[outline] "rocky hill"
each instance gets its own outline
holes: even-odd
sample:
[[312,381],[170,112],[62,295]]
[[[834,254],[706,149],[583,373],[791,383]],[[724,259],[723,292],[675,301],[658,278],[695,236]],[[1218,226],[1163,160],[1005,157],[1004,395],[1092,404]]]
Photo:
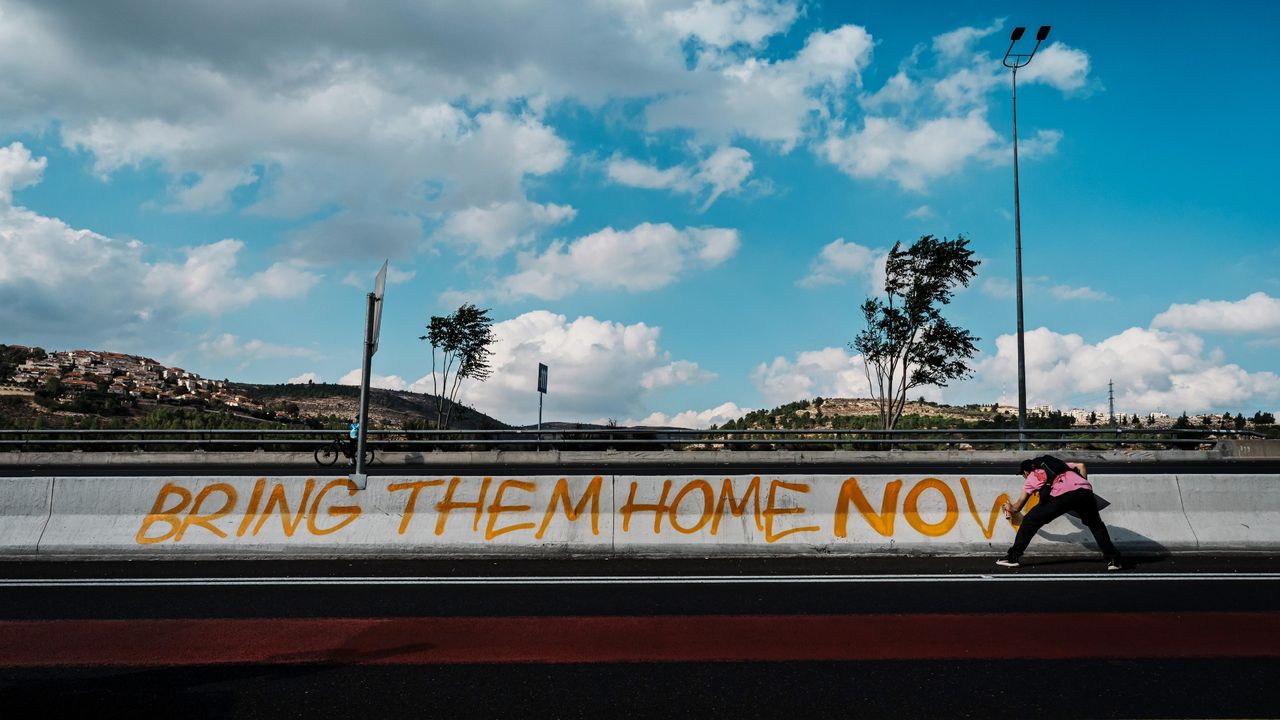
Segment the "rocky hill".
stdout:
[[[177,429],[280,427],[344,427],[347,420],[358,414],[359,387],[332,384],[260,385],[205,378],[180,368],[168,367],[150,358],[98,350],[47,351],[37,347],[0,345],[0,428],[61,427]],[[403,391],[372,389],[370,396],[370,415],[372,427],[414,429],[435,428],[436,396]],[[504,429],[508,425],[465,406],[454,406],[449,426],[454,429]]]
[[[876,400],[861,398],[819,398],[790,403],[767,410],[757,410],[724,425],[723,429],[867,429],[880,427],[879,408]],[[1013,418],[1016,425],[1016,409],[989,405],[957,407],[923,401],[907,402],[898,428],[916,428],[973,426],[986,423],[997,424]]]
[[[348,419],[358,415],[359,387],[319,383],[267,385],[232,383],[234,389],[261,404],[291,417]],[[373,427],[412,429],[434,429],[437,413],[437,397],[429,394],[371,388],[370,393],[369,414]],[[464,405],[454,405],[449,423],[450,429],[506,429],[508,425]]]

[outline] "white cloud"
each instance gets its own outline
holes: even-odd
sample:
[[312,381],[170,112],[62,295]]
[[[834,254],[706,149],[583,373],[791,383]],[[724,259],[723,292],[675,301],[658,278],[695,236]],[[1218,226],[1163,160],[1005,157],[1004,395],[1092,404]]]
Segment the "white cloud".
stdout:
[[260,179],[257,172],[250,168],[210,169],[204,173],[193,183],[173,189],[174,199],[169,209],[180,211],[225,210],[230,208],[230,194],[238,188],[255,183]]
[[1048,288],[1049,294],[1059,300],[1069,301],[1073,300],[1102,301],[1113,300],[1111,296],[1104,292],[1085,286],[1055,285]]
[[[218,210],[249,202],[251,212],[288,218],[324,217],[288,236],[284,255],[320,264],[368,257],[400,257],[420,249],[422,220],[447,225],[454,240],[481,239],[471,247],[488,258],[522,245],[550,220],[531,217],[516,224],[503,213],[535,207],[526,186],[567,166],[571,147],[546,120],[547,107],[566,99],[592,110],[616,99],[641,102],[648,130],[691,130],[701,144],[723,145],[736,137],[759,139],[785,150],[813,140],[821,154],[855,177],[889,177],[912,189],[958,169],[985,142],[985,98],[1002,75],[972,43],[1000,26],[961,28],[933,39],[934,53],[948,62],[904,66],[880,91],[858,99],[877,114],[896,104],[900,114],[861,119],[846,112],[847,89],[859,87],[876,43],[866,29],[853,25],[812,32],[793,56],[774,58],[762,53],[769,39],[793,29],[805,6],[793,1],[755,0],[541,4],[518,0],[403,7],[398,2],[369,8],[291,0],[235,8],[180,0],[172,12],[156,13],[149,0],[67,4],[12,1],[0,27],[0,70],[10,81],[0,95],[0,127],[23,131],[53,130],[67,147],[87,152],[104,179],[125,168],[156,167],[169,179],[160,205],[177,211]],[[1089,55],[1054,42],[1024,72],[1028,80],[1072,91],[1088,84]],[[740,188],[751,170],[743,150],[734,156],[717,153],[689,177],[707,193],[706,205]],[[935,144],[932,131],[959,134],[955,158]],[[895,169],[878,166],[871,148],[887,141]],[[474,222],[501,227],[496,233],[467,232]],[[928,104],[953,102],[943,118]],[[351,231],[364,228],[363,243],[350,243]],[[667,187],[676,178],[649,180]]]
[[713,408],[699,411],[689,410],[670,415],[662,412],[655,412],[639,420],[627,419],[623,424],[629,426],[644,426],[677,427],[696,429],[706,429],[713,425],[718,426],[730,421],[735,420],[752,411],[748,408],[742,408],[732,402],[726,402]]
[[[851,176],[860,179],[890,179],[906,190],[923,191],[932,181],[961,172],[969,162],[1010,163],[1013,146],[993,130],[989,117],[992,94],[1008,89],[1008,72],[988,53],[978,48],[976,42],[1000,30],[1004,22],[999,20],[984,28],[962,27],[934,38],[932,50],[936,63],[920,62],[924,47],[918,45],[896,73],[880,88],[858,98],[867,115],[859,119],[841,114],[833,118],[815,144],[815,152]],[[1027,82],[1048,84],[1064,92],[1074,92],[1088,86],[1090,65],[1087,53],[1056,43],[1040,50],[1034,63],[1018,75]],[[1060,130],[1037,128],[1020,141],[1019,152],[1023,159],[1031,160],[1052,155],[1063,137]]]
[[692,36],[704,43],[715,48],[726,48],[741,43],[756,48],[768,37],[784,31],[792,25],[799,15],[799,10],[795,2],[775,2],[771,0],[728,0],[724,2],[713,2],[709,0],[699,0],[690,7],[665,12],[662,19],[682,38]]
[[[1058,407],[1104,403],[1109,381],[1115,381],[1116,406],[1124,412],[1148,413],[1156,410],[1171,413],[1234,409],[1246,401],[1280,401],[1280,377],[1271,372],[1250,373],[1236,365],[1224,363],[1220,352],[1206,352],[1203,339],[1189,333],[1133,328],[1092,345],[1076,334],[1057,334],[1045,327],[1025,332],[1027,385],[1029,404],[1050,403]],[[976,385],[993,390],[1005,389],[1001,402],[1010,402],[1009,390],[1017,376],[1016,335],[1002,335],[996,339],[997,353],[976,363]]]
[[[343,279],[341,283],[368,291],[372,291],[378,270],[365,273],[350,271]],[[402,271],[389,265],[386,277],[386,284],[390,286],[403,284],[416,277],[416,271]]]
[[372,259],[402,258],[408,255],[422,242],[422,220],[412,214],[376,213],[372,214],[340,212],[285,234],[284,254],[312,264],[319,265],[341,262],[345,264]]
[[[545,418],[565,421],[580,421],[585,418],[620,417],[639,413],[649,392],[713,378],[691,361],[674,360],[660,346],[661,329],[641,323],[626,325],[585,316],[569,321],[566,316],[538,310],[493,325],[496,340],[491,358],[492,376],[482,383],[464,381],[460,401],[506,422],[529,423],[537,418],[536,374],[538,362],[549,365],[549,386],[545,401]],[[411,388],[419,392],[431,392],[431,375],[418,379]]]
[[864,95],[859,98],[859,103],[863,109],[869,112],[879,112],[890,105],[908,106],[920,97],[920,85],[912,79],[905,70],[901,70],[886,82],[882,88],[874,93]]
[[645,372],[640,379],[641,386],[647,390],[651,390],[682,385],[709,382],[717,378],[717,374],[703,370],[696,362],[681,360]]
[[[429,388],[425,391],[413,386],[401,377],[396,375],[381,375],[371,372],[370,379],[370,387],[384,389],[401,391],[410,390],[417,392],[429,392]],[[340,385],[359,386],[362,378],[362,372],[361,368],[355,368],[342,375],[335,383]]]
[[[291,234],[288,255],[324,264],[354,257],[400,256],[417,244],[422,216],[525,200],[525,180],[559,170],[569,157],[568,144],[537,116],[537,96],[649,94],[685,76],[676,38],[638,37],[619,17],[627,13],[621,8],[577,8],[560,13],[513,2],[504,7],[366,8],[357,14],[336,5],[259,5],[235,10],[183,2],[171,12],[156,13],[150,3],[125,0],[108,13],[96,6],[70,7],[16,3],[6,7],[0,38],[0,72],[13,79],[0,104],[0,126],[24,130],[53,129],[67,147],[87,152],[104,180],[123,168],[154,166],[169,177],[168,191],[159,204],[174,211],[226,210],[234,193],[255,212],[291,218],[333,213],[336,217]],[[356,244],[345,231],[352,222],[378,225],[394,231],[364,234]],[[664,28],[656,10],[645,10],[635,15],[640,30]],[[617,49],[583,64],[577,58],[597,47]],[[456,27],[487,28],[461,39]],[[531,111],[513,110],[515,99]]]
[[621,185],[647,189],[663,189],[694,194],[697,189],[689,169],[681,166],[675,166],[665,169],[660,169],[633,159],[616,156],[609,161],[606,171],[610,180]]
[[931,91],[933,96],[950,115],[962,115],[975,110],[985,113],[987,99],[992,90],[1002,86],[1002,75],[989,62],[971,67],[963,67],[932,83]]
[[563,297],[583,286],[637,292],[653,290],[670,284],[687,271],[696,267],[715,267],[734,255],[741,244],[736,230],[720,228],[690,228],[679,230],[668,224],[643,223],[630,230],[622,231],[607,228],[568,243],[556,242],[541,254],[520,256],[518,272],[498,282],[495,292],[509,298],[532,297],[551,299]]
[[982,292],[991,297],[1005,299],[1016,297],[1016,287],[1012,281],[1003,277],[988,277],[983,282],[981,286]]
[[243,341],[238,337],[229,333],[224,333],[214,338],[202,341],[197,347],[202,354],[215,359],[238,359],[247,362],[254,360],[281,358],[304,358],[316,360],[322,357],[319,352],[306,348],[276,344],[257,339]]
[[[186,248],[182,262],[147,261],[148,247],[139,241],[108,238],[90,230],[73,228],[57,218],[43,216],[0,199],[0,305],[0,324],[8,329],[40,331],[41,335],[84,343],[105,338],[139,338],[170,330],[174,319],[189,314],[218,315],[266,299],[286,299],[304,296],[321,277],[289,262],[276,263],[257,273],[247,274],[240,268],[243,242],[232,239]],[[45,159],[33,160],[26,148],[17,143],[6,148],[0,158],[0,190],[37,182]]]
[[33,158],[29,150],[20,142],[13,142],[9,146],[0,148],[0,204],[7,205],[11,204],[14,191],[39,183],[47,164],[46,158]]
[[149,294],[175,301],[186,309],[215,315],[245,306],[261,298],[292,298],[304,295],[320,280],[319,276],[290,263],[276,263],[265,270],[247,278],[233,278],[233,273],[238,263],[238,256],[244,245],[241,240],[225,239],[211,244],[187,248],[185,261],[181,263],[157,263],[147,268],[142,284]]
[[319,383],[323,382],[321,376],[314,372],[306,372],[298,376],[290,378],[286,381],[286,384],[298,384]]
[[874,43],[869,33],[859,26],[847,25],[833,30],[812,32],[799,53],[793,58],[774,61],[752,58],[725,63],[720,59],[709,65],[701,64],[693,76],[693,83],[686,92],[669,94],[647,107],[646,114],[649,129],[654,131],[673,128],[689,128],[709,139],[723,141],[736,136],[749,137],[778,144],[785,153],[805,137],[806,127],[812,120],[829,111],[827,97],[833,96],[850,83],[859,84],[861,71],[868,65]]
[[985,28],[963,27],[935,36],[933,40],[933,48],[942,60],[955,60],[960,59],[971,53],[973,43],[1001,30],[1003,26],[1003,20],[995,20],[993,24]]
[[610,180],[623,185],[648,189],[664,189],[692,195],[708,193],[701,210],[707,210],[722,194],[738,192],[750,175],[754,166],[747,151],[740,148],[726,146],[720,148],[694,166],[678,166],[662,169],[628,158],[616,156],[610,160],[607,166],[607,173]]
[[[1087,286],[1053,285],[1049,277],[1024,278],[1024,293],[1029,296],[1046,294],[1060,301],[1109,301],[1115,299],[1107,293]],[[981,286],[981,291],[988,296],[1001,299],[1016,298],[1016,287],[1010,279],[1003,277],[989,277],[984,280]]]
[[866,179],[888,177],[907,190],[922,190],[928,181],[954,173],[972,159],[980,158],[994,147],[999,139],[982,112],[976,111],[962,117],[942,117],[911,126],[896,118],[866,117],[862,129],[847,133],[833,133],[819,146],[823,157],[853,177]]
[[772,406],[815,397],[866,397],[869,392],[862,355],[851,355],[842,348],[829,347],[820,350],[799,352],[790,360],[779,355],[772,362],[759,364],[753,373],[752,380],[768,405]]
[[884,267],[888,252],[881,249],[873,249],[838,238],[822,248],[818,257],[811,261],[808,274],[797,283],[804,288],[843,283],[849,278],[865,277],[872,282],[873,287],[883,286]]
[[466,208],[453,213],[444,223],[439,234],[441,238],[472,250],[482,257],[494,258],[530,244],[541,229],[572,220],[577,212],[573,207],[549,203],[543,204],[520,200],[516,201],[491,203],[487,206]]
[[906,217],[917,219],[931,219],[936,215],[929,205],[922,205],[906,213]]
[[1019,143],[1019,153],[1020,159],[1036,159],[1055,154],[1059,143],[1063,136],[1063,132],[1056,130],[1039,130],[1033,137],[1021,139]]
[[1054,42],[1037,52],[1033,62],[1021,71],[1021,76],[1028,82],[1041,82],[1062,91],[1076,91],[1086,86],[1090,69],[1090,59],[1087,53],[1058,42]]
[[1154,318],[1151,327],[1199,331],[1237,333],[1271,333],[1280,332],[1280,299],[1274,298],[1263,292],[1256,292],[1239,301],[1217,301],[1204,299],[1192,304],[1175,304]]
[[722,194],[737,192],[753,171],[753,164],[747,151],[739,148],[729,147],[721,147],[701,163],[695,179],[709,189],[709,194],[703,206],[703,210],[709,208]]

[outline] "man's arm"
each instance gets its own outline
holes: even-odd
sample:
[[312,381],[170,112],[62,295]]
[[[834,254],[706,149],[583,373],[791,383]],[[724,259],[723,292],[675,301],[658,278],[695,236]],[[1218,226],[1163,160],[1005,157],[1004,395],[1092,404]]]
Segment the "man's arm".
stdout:
[[1006,502],[1002,508],[1006,517],[1010,517],[1013,513],[1020,512],[1028,501],[1030,496],[1025,490],[1023,490],[1017,500],[1012,503]]

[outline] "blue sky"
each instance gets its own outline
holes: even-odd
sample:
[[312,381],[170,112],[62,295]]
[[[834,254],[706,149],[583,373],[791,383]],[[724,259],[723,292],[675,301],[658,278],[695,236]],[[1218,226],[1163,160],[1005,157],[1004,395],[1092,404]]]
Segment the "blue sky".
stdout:
[[430,391],[430,348],[418,339],[430,317],[469,301],[491,309],[499,336],[491,380],[464,387],[462,400],[511,423],[536,418],[536,364],[551,366],[547,419],[704,425],[800,398],[869,396],[861,360],[849,347],[885,250],[925,234],[968,237],[981,263],[976,281],[948,308],[949,317],[981,338],[972,379],[918,393],[940,402],[1016,402],[1010,76],[1000,64],[1012,26],[1052,24],[1053,33],[1018,79],[1029,402],[1103,409],[1113,379],[1119,412],[1245,412],[1280,409],[1280,235],[1274,226],[1278,52],[1267,33],[1278,17],[1269,3],[939,3],[695,2],[389,2],[371,6],[335,1],[0,3],[0,342],[111,349],[151,356],[207,376],[265,383],[304,379],[351,382],[358,373],[364,296],[384,258],[393,267],[374,372],[382,386]]

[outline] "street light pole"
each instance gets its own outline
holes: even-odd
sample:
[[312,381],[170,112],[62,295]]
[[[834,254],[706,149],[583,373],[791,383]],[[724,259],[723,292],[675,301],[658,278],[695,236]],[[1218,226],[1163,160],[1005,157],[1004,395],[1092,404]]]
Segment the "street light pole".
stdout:
[[1017,97],[1016,78],[1017,70],[1029,64],[1039,46],[1048,36],[1051,27],[1046,25],[1039,28],[1036,39],[1036,44],[1029,54],[1014,54],[1011,50],[1026,30],[1023,26],[1015,27],[1011,34],[1010,44],[1002,63],[1012,71],[1013,154],[1015,202],[1015,251],[1018,388],[1018,421],[1020,449],[1026,450],[1026,410],[1027,406],[1026,387],[1024,325],[1022,268],[1022,249],[1020,225],[1020,196],[1017,125]]

